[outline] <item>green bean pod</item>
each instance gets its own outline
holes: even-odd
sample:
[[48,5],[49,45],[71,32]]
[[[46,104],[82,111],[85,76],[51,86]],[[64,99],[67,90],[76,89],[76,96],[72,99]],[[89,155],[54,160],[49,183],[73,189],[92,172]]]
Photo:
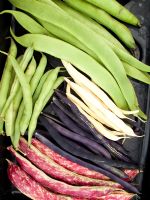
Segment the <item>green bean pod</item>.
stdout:
[[[33,95],[41,79],[41,77],[42,77],[47,64],[47,59],[45,55],[43,53],[42,56],[40,60],[39,64],[33,77],[30,83],[31,91],[32,95]],[[15,125],[15,133],[18,133],[18,128],[19,130],[19,135],[15,134],[14,142],[15,146],[17,146],[19,141],[20,133],[20,128],[19,124],[21,120],[22,117],[24,117],[23,114],[24,106],[23,102],[22,102],[19,108],[19,109]],[[33,103],[34,105],[34,100]]]
[[112,0],[85,0],[88,2],[104,10],[116,18],[125,22],[136,26],[140,26],[140,22],[137,17],[133,14],[126,8],[119,3],[119,2]]
[[57,78],[60,68],[58,67],[56,68],[50,72],[47,78],[44,83],[40,94],[34,106],[34,108],[31,120],[30,121],[28,132],[28,143],[30,146],[31,142],[32,136],[36,128],[38,118],[41,112],[43,107],[43,103],[45,100],[45,99],[51,91],[52,89],[53,91],[53,86]]
[[53,86],[53,88],[48,94],[44,101],[42,109],[43,110],[45,106],[52,96],[56,88],[57,89],[59,87],[64,80],[64,77],[58,77]]
[[20,11],[10,10],[5,10],[1,12],[0,13],[1,14],[6,14],[4,13],[12,14],[13,16],[22,27],[31,33],[41,33],[47,35],[51,34],[37,22],[32,18],[28,15]]
[[[12,87],[15,77],[15,71],[13,69],[12,71],[10,84]],[[23,55],[19,55],[21,56],[18,56],[16,60],[17,60],[17,61],[20,66],[20,63],[23,57]],[[11,89],[10,87],[9,92],[10,94]]]
[[25,123],[29,122],[32,114],[32,96],[30,86],[26,77],[23,71],[20,67],[18,63],[14,57],[10,55],[8,55],[8,57],[10,60],[12,64],[14,70],[21,86],[23,94],[23,100],[25,107],[24,111],[25,109],[26,117],[24,123]]
[[75,46],[76,47],[77,47],[85,52],[86,52],[90,55],[97,60],[99,60],[97,56],[86,46],[83,44],[76,38],[69,33],[52,24],[42,20],[37,19],[42,25],[46,29],[53,35],[54,35],[54,37],[61,39],[64,41],[65,41]]
[[[22,96],[22,89],[20,86],[19,88],[16,95],[14,99],[10,105],[6,113],[6,116],[12,116],[11,120],[7,121],[7,117],[5,119],[5,126],[6,134],[10,136],[16,133],[14,131],[15,121],[17,114],[22,98],[23,94]],[[31,79],[35,72],[36,68],[36,62],[34,58],[35,57],[33,57],[25,73],[26,77],[29,83]],[[13,113],[13,114],[10,113],[13,111]],[[12,107],[13,109],[12,111]],[[11,130],[10,128],[11,126]],[[12,104],[14,105],[11,105]]]
[[39,84],[38,84],[33,96],[33,103],[34,105],[37,100],[39,96],[42,89],[44,83],[48,76],[51,72],[51,70],[50,70],[46,72],[41,78],[39,82]]
[[13,121],[14,117],[13,106],[13,102],[12,102],[9,107],[6,113],[5,118],[5,131],[7,136],[11,136],[13,132],[12,130],[14,130],[14,119]]
[[[8,13],[12,14],[20,25],[25,28],[25,29],[31,33],[37,33],[51,36],[55,37],[55,36],[64,40],[65,41],[70,41],[68,42],[76,46],[84,51],[88,50],[87,49],[87,47],[86,47],[82,44],[75,38],[68,33],[62,30],[58,27],[52,24],[45,22],[41,20],[39,20],[40,24],[26,14],[22,12],[18,11],[8,10],[4,10],[6,11],[2,11],[0,14]],[[92,55],[92,53],[89,49],[89,55]],[[93,52],[93,58],[94,56],[96,57]],[[43,26],[39,25],[42,24]],[[46,28],[46,29],[44,28],[45,26]]]
[[[7,99],[8,94],[11,86],[11,79],[13,68],[11,63],[9,59],[7,58],[4,68],[4,69],[1,80],[0,91],[0,98],[1,96],[0,105],[0,114],[4,106]],[[9,55],[10,54],[15,57],[16,57],[17,53],[17,48],[15,43],[12,38],[11,41],[11,43],[9,51]]]
[[136,68],[135,68],[128,64],[124,62],[123,63],[124,67],[127,74],[129,76],[144,83],[149,84],[150,84],[150,75],[148,73],[144,72],[141,71]]
[[116,48],[112,43],[109,43],[110,46],[118,56],[121,60],[127,63],[133,67],[138,69],[144,72],[150,72],[150,66],[147,65],[137,59],[131,55],[125,52],[120,49]]
[[[23,114],[21,119],[20,122],[20,130],[21,134],[24,134],[27,128],[28,128],[29,122],[28,123],[24,123],[26,116],[27,115]],[[50,85],[50,83],[48,83],[46,84]],[[48,86],[47,88],[49,88]],[[50,80],[49,79],[49,81],[50,81]],[[42,86],[42,88],[43,88],[43,87]],[[45,91],[46,93],[46,90]],[[41,92],[42,92],[42,91],[41,90]],[[41,95],[41,94],[40,93],[40,95]],[[35,104],[36,104],[36,103],[35,102]],[[35,105],[34,104],[34,106],[35,106]],[[34,110],[34,112],[35,112],[35,111]]]
[[102,26],[95,21],[89,17],[85,15],[82,13],[78,12],[78,11],[73,9],[64,2],[62,1],[57,0],[53,0],[53,2],[54,2],[61,8],[73,17],[84,24],[88,27],[89,27],[98,34],[99,34],[104,37],[104,38],[108,40],[118,47],[126,51],[127,51],[121,43],[108,31]]
[[124,25],[112,17],[107,13],[103,10],[93,5],[88,3],[88,2],[81,0],[64,0],[68,5],[77,10],[85,14],[98,22],[102,25],[106,27],[116,34],[120,39],[128,48],[135,49],[136,46],[135,43],[134,39],[129,29]]
[[17,149],[18,147],[20,136],[20,120],[24,112],[24,103],[22,102],[19,108],[15,123],[15,134],[11,136],[11,140],[14,147],[15,148]]
[[37,87],[38,83],[40,82],[41,78],[43,75],[47,65],[47,58],[43,53],[39,63],[35,73],[30,83],[32,95],[33,95],[34,92]]
[[[57,7],[57,9],[60,7],[61,8],[69,14],[75,19],[76,19],[81,22],[88,27],[89,27],[98,34],[99,34],[104,37],[104,38],[109,40],[111,42],[118,47],[122,49],[126,52],[128,52],[118,40],[111,34],[102,26],[92,19],[90,17],[86,16],[82,13],[78,12],[78,11],[73,9],[67,5],[63,2],[58,0],[53,0],[53,2],[57,4],[59,7]],[[69,35],[69,37],[68,42],[71,44],[71,38],[74,42],[73,44],[77,44],[79,45],[74,45],[87,52],[88,52],[89,55],[91,55],[98,60],[96,56],[88,48],[87,51],[86,51],[84,45],[79,43],[77,39],[73,38],[73,36]],[[57,33],[59,34],[55,34],[61,36],[63,35],[65,39],[66,37],[67,39],[68,33],[66,33],[67,35],[65,38],[64,30],[59,29],[59,28],[54,25],[55,27],[52,26],[52,23],[51,25],[52,27],[45,25],[47,26],[44,26],[46,29],[51,30],[54,28],[54,33],[58,32]],[[51,6],[51,0],[38,0],[39,2],[43,2]],[[67,41],[66,39],[63,40]],[[62,37],[57,37],[60,38]],[[84,47],[79,47],[82,46]]]
[[[19,37],[16,37],[12,32],[14,39],[22,45],[27,47],[32,45],[33,44],[35,50],[42,52],[44,52],[61,59],[67,61],[71,63],[83,72],[87,74],[91,79],[105,91],[109,94],[116,103],[121,108],[128,109],[125,99],[124,99],[122,94],[118,85],[111,74],[104,68],[92,58],[85,53],[78,49],[60,40],[56,39],[46,36],[38,34],[27,34],[23,36]],[[108,81],[109,79],[109,83],[108,85]]]
[[[76,20],[65,13],[60,11],[60,9],[56,10],[56,4],[54,4],[51,0],[51,6],[47,6],[46,4],[38,2],[35,0],[8,0],[14,5],[18,8],[22,9],[27,12],[32,13],[32,15],[48,22],[50,22],[60,27],[69,32],[80,40],[84,45],[88,45],[88,48],[92,50],[98,57],[99,59],[104,65],[113,75],[119,85],[121,91],[123,95],[116,95],[121,98],[124,102],[126,100],[131,110],[133,110],[137,109],[138,105],[135,105],[135,99],[133,88],[128,79],[127,78],[124,68],[121,62],[114,52],[112,50],[106,43],[100,35],[99,36],[89,28],[84,25]],[[127,106],[125,104],[121,106],[117,103],[118,106],[122,108]],[[99,65],[99,68],[104,68],[101,66]],[[45,10],[42,13],[41,10]],[[60,21],[61,18],[61,23]]]
[[[47,59],[45,55],[43,53],[39,63],[35,73],[33,77],[30,82],[31,92],[33,96],[33,94],[43,74],[47,64]],[[24,103],[22,102],[19,108],[17,116],[15,123],[15,133],[12,139],[13,144],[16,149],[18,146],[20,135],[20,122],[24,112]]]
[[[19,86],[19,81],[17,76],[16,76],[13,83],[10,93],[10,95],[7,100],[5,104],[1,113],[1,117],[4,117],[7,110],[11,102],[14,98],[18,90]],[[20,66],[23,71],[25,70],[28,65],[28,64],[31,59],[33,55],[33,49],[34,48],[31,47],[27,48],[24,54],[23,58],[20,63]]]
[[[11,84],[12,84],[11,81],[13,77],[12,78],[13,72],[13,68],[11,63],[9,59],[7,57],[6,62],[4,68],[4,69],[1,80],[0,91],[1,100],[0,103],[0,134],[3,134],[4,133],[3,129],[4,123],[4,119],[5,115],[3,113],[3,108],[5,104],[7,101],[7,97],[10,92]],[[9,50],[9,54],[13,55],[15,58],[17,54],[17,48],[15,43],[11,38],[11,42]]]
[[[36,93],[36,90],[38,90],[38,82],[40,85],[41,81],[42,78],[41,78],[43,74],[47,64],[47,60],[46,56],[42,54],[42,57],[39,64],[37,69],[32,79],[30,84],[31,88],[31,90],[33,97],[32,102],[33,100],[33,106],[35,102]],[[23,115],[19,114],[20,118],[20,125],[22,120],[22,124],[24,122],[26,115],[25,117],[25,113],[23,113],[21,114]],[[21,124],[20,127],[20,131],[22,135],[24,134],[26,129],[27,129],[27,124],[23,126],[24,130],[23,132],[21,129]],[[48,71],[46,74],[48,75]],[[33,95],[34,93],[35,91],[35,95]],[[47,77],[46,75],[45,80]],[[23,106],[22,104],[21,106]],[[42,86],[41,87],[42,89]]]

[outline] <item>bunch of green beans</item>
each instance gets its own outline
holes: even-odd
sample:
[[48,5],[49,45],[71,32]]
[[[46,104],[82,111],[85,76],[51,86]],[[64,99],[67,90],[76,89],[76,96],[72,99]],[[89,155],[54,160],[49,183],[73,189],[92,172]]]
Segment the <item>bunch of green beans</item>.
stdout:
[[[110,6],[106,4],[101,7],[94,3],[98,1],[67,0],[63,1],[55,0],[9,0],[13,5],[27,13],[27,14],[20,11],[3,11],[3,13],[11,13],[16,19],[28,32],[33,33],[30,35],[25,35],[21,37],[17,37],[12,33],[13,36],[17,42],[26,47],[32,46],[33,44],[35,50],[45,52],[62,59],[68,61],[85,73],[112,98],[116,105],[122,109],[129,110],[139,110],[138,116],[146,120],[145,114],[140,110],[134,89],[128,78],[128,76],[149,84],[149,76],[146,72],[150,72],[150,67],[134,58],[118,40],[102,26],[96,22],[99,22],[103,25],[107,25],[109,29],[113,30],[123,41],[129,48],[134,48],[135,45],[133,37],[129,30],[117,20],[113,18],[114,16],[127,23],[134,25],[138,25],[140,24],[137,18],[125,8],[116,1],[110,0],[112,7],[115,11],[111,12],[109,8]],[[122,17],[121,13],[125,13],[125,17]],[[33,25],[31,29],[29,22]],[[63,52],[64,53],[59,53],[59,49]],[[84,51],[88,56],[83,55]],[[97,14],[97,13],[101,13],[101,17]],[[48,47],[47,43],[52,44]],[[24,20],[24,18],[28,19],[29,21]],[[40,10],[44,10],[43,14]],[[91,12],[95,9],[96,12]],[[69,46],[70,43],[73,46]],[[111,85],[111,90],[109,86],[109,85]],[[42,44],[43,40],[45,43]],[[107,23],[109,21],[112,23]]]
[[[57,77],[61,67],[57,67],[46,72],[45,72],[47,64],[47,58],[43,53],[41,57],[38,66],[33,54],[33,49],[30,47],[25,50],[24,54],[20,56],[16,59],[17,53],[17,47],[12,38],[9,52],[10,53],[0,52],[7,55],[7,58],[2,77],[0,91],[2,98],[3,106],[0,113],[0,120],[1,134],[4,133],[11,138],[12,144],[17,149],[19,140],[21,133],[23,136],[27,129],[31,130],[30,131],[29,140],[29,145],[33,134],[36,128],[38,117],[53,94],[54,90],[63,82],[64,78],[62,77]],[[11,77],[12,70],[16,73]],[[2,128],[5,123],[5,129]],[[6,86],[4,85],[6,82]]]
[[[149,76],[147,72],[150,72],[150,67],[133,57],[119,41],[107,30],[102,26],[105,26],[116,34],[127,47],[134,49],[135,47],[135,43],[131,32],[122,24],[116,18],[127,23],[138,26],[140,23],[138,19],[130,12],[116,1],[110,0],[110,5],[104,1],[90,0],[86,1],[80,0],[66,0],[62,1],[58,0],[9,0],[13,5],[23,11],[11,11],[7,10],[0,13],[11,13],[19,23],[30,33],[21,37],[16,37],[11,30],[11,33],[17,42],[26,47],[32,47],[38,51],[48,53],[58,58],[68,61],[73,64],[79,69],[86,74],[111,97],[118,107],[125,110],[139,110],[138,116],[145,120],[147,119],[146,115],[140,110],[137,98],[133,87],[128,77],[129,76],[145,83],[149,84]],[[40,11],[44,9],[44,13]]]

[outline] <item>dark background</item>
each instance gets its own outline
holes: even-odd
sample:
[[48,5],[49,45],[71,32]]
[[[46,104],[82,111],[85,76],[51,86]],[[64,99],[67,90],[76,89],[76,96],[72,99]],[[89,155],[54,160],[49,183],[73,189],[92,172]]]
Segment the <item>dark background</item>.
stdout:
[[[132,1],[126,0],[120,0],[121,3],[125,5],[126,3],[130,3],[126,6],[128,7],[136,14],[138,15],[141,20],[142,18],[143,25],[147,28],[148,32],[147,35],[143,36],[144,41],[146,37],[146,40],[145,49],[147,49],[146,54],[146,61],[149,65],[150,63],[150,0],[136,0]],[[9,198],[6,198],[5,193],[10,193],[11,189],[11,187],[8,180],[7,181],[6,166],[7,168],[6,162],[4,158],[8,157],[6,150],[6,148],[8,141],[5,137],[0,136],[0,200],[4,200],[3,199],[7,200]],[[7,36],[9,36],[9,30],[10,26],[13,22],[10,15],[6,14],[8,15],[0,15],[0,50],[8,51],[9,43],[9,39],[6,39]],[[144,177],[143,181],[142,192],[143,193],[142,200],[150,200],[149,194],[150,188],[150,174],[149,170],[150,166],[150,153],[149,149],[150,149],[150,144],[148,150],[147,149],[145,150],[146,158],[144,173]],[[0,11],[6,9],[11,9],[11,5],[5,0],[0,0]],[[0,54],[0,72],[2,72],[3,66],[6,58]],[[14,198],[10,196],[9,200],[13,199],[17,200],[18,199],[25,199],[25,198],[15,195],[15,198]],[[5,194],[2,197],[1,194]],[[136,1],[136,5],[135,7],[135,3]],[[133,32],[134,34],[134,29]]]

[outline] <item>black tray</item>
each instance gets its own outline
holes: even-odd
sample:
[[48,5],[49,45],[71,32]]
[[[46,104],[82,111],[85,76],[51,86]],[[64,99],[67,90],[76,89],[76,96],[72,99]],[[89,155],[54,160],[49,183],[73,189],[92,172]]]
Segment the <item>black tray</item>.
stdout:
[[[139,100],[139,103],[144,112],[149,116],[149,120],[146,124],[142,124],[139,120],[138,123],[140,128],[142,128],[145,135],[144,139],[137,139],[127,140],[123,145],[128,148],[130,152],[130,156],[139,163],[140,169],[143,169],[143,173],[139,175],[135,182],[140,190],[142,194],[142,200],[150,199],[146,196],[148,191],[145,186],[148,179],[148,165],[149,167],[148,161],[150,161],[148,152],[149,146],[150,119],[150,87],[144,84],[142,84],[137,81],[131,80],[134,86]],[[136,55],[139,59],[148,64],[150,64],[150,25],[149,21],[150,17],[150,0],[138,0],[132,1],[124,0],[120,0],[121,3],[125,5],[134,13],[139,17],[142,22],[142,26],[140,29],[134,28],[129,26],[134,36],[137,43],[138,49]],[[0,195],[0,200],[8,200],[6,199],[13,200],[24,200],[28,199],[12,186],[7,178],[6,170],[7,168],[7,164],[5,158],[10,156],[6,150],[7,145],[9,145],[9,141],[8,138],[0,136]],[[13,19],[9,15],[5,15],[0,17],[0,30],[2,30],[0,33],[0,49],[7,51],[8,47],[8,43],[5,39],[6,36],[9,36],[9,27],[10,23],[15,26]],[[11,9],[11,5],[7,2],[3,0],[4,1],[0,1],[0,10]],[[59,61],[51,56],[48,61],[55,67]],[[4,56],[0,56],[1,63],[4,63],[5,59]],[[1,66],[0,71],[2,73],[2,68]],[[17,29],[17,33],[21,30]],[[144,176],[144,181],[142,180]]]

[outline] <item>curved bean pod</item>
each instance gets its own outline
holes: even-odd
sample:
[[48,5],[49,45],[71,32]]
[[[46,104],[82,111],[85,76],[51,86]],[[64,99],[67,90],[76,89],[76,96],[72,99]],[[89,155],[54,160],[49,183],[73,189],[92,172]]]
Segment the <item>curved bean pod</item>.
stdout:
[[[13,99],[14,99],[15,96],[19,87],[19,81],[17,77],[18,76],[16,76],[14,81],[10,92],[11,94],[8,98],[4,106],[2,111],[1,116],[5,116],[6,110],[7,112],[8,107]],[[22,70],[23,71],[24,71],[28,65],[28,64],[31,59],[33,55],[33,48],[29,47],[30,48],[27,48],[19,65],[22,66],[18,68],[21,68]],[[18,62],[17,65],[18,66]]]
[[97,56],[86,46],[79,41],[78,39],[73,36],[68,32],[67,32],[62,29],[61,29],[57,26],[49,22],[47,22],[43,20],[37,19],[44,28],[45,26],[45,30],[46,29],[51,33],[55,36],[54,37],[61,39],[64,41],[65,41],[75,46],[76,47],[77,47],[85,52],[86,52],[90,55],[97,60],[99,60]]
[[14,186],[24,194],[28,197],[35,200],[57,200],[80,200],[80,199],[68,197],[67,196],[57,195],[49,191],[42,186],[36,181],[30,177],[27,173],[18,166],[10,161],[8,160],[7,159],[8,163],[8,170],[7,168],[8,177]]
[[[13,68],[10,60],[7,58],[4,69],[1,79],[0,90],[0,98],[1,96],[0,105],[0,112],[1,112],[5,103],[7,99],[8,91],[9,93],[9,88],[11,87],[10,82]],[[15,43],[12,38],[11,41],[10,48],[8,54],[12,55],[12,56],[16,57],[17,53],[17,48]]]
[[36,88],[34,93],[33,96],[33,101],[34,105],[39,96],[44,83],[48,76],[51,72],[51,70],[50,70],[46,72],[41,78],[38,85],[37,84],[37,88]]
[[148,73],[141,71],[138,69],[133,67],[127,63],[123,62],[124,67],[126,71],[127,75],[135,79],[147,84],[150,84],[150,75]]
[[[60,40],[50,37],[38,34],[27,34],[23,36],[19,37],[15,36],[12,31],[11,32],[13,36],[17,42],[24,46],[30,46],[33,44],[35,50],[42,52],[44,52],[67,61],[73,64],[79,69],[85,73],[97,84],[105,91],[109,94],[119,107],[123,108],[127,108],[127,105],[118,85],[110,73],[103,67],[88,55],[87,54],[72,46]],[[111,86],[111,89],[108,83],[108,79]],[[103,76],[99,77],[99,74],[103,74]]]
[[76,19],[80,21],[84,24],[89,27],[98,34],[102,35],[103,37],[111,42],[118,47],[126,51],[127,51],[119,41],[108,31],[102,26],[92,19],[90,17],[86,16],[83,14],[75,10],[70,7],[65,3],[62,1],[57,0],[53,0],[53,2],[54,2],[61,8],[69,14]]
[[77,10],[87,15],[98,22],[102,25],[103,25],[109,29],[117,35],[124,44],[128,47],[132,49],[135,49],[136,45],[135,46],[135,42],[130,30],[124,25],[112,17],[108,13],[101,9],[85,1],[81,0],[64,0],[68,5]]
[[41,25],[28,15],[20,11],[10,10],[5,10],[1,12],[0,13],[1,14],[6,14],[4,13],[8,14],[6,13],[13,15],[13,16],[21,26],[31,33],[39,33],[47,35],[50,35],[50,33],[43,27]]
[[[10,90],[11,86],[11,80],[13,69],[12,65],[9,59],[7,58],[4,69],[1,80],[0,89],[0,93],[1,99],[0,104],[0,134],[4,133],[3,132],[4,119],[5,115],[2,113],[1,112],[3,112],[3,108],[5,105],[7,98],[7,96]],[[16,57],[17,53],[17,48],[15,43],[11,38],[11,42],[9,50],[9,54],[10,54],[15,57]]]
[[137,17],[133,14],[126,8],[119,3],[119,2],[112,0],[104,0],[106,1],[100,0],[85,0],[88,2],[104,10],[109,13],[113,16],[123,21],[133,25],[138,26],[140,25],[140,22]]

